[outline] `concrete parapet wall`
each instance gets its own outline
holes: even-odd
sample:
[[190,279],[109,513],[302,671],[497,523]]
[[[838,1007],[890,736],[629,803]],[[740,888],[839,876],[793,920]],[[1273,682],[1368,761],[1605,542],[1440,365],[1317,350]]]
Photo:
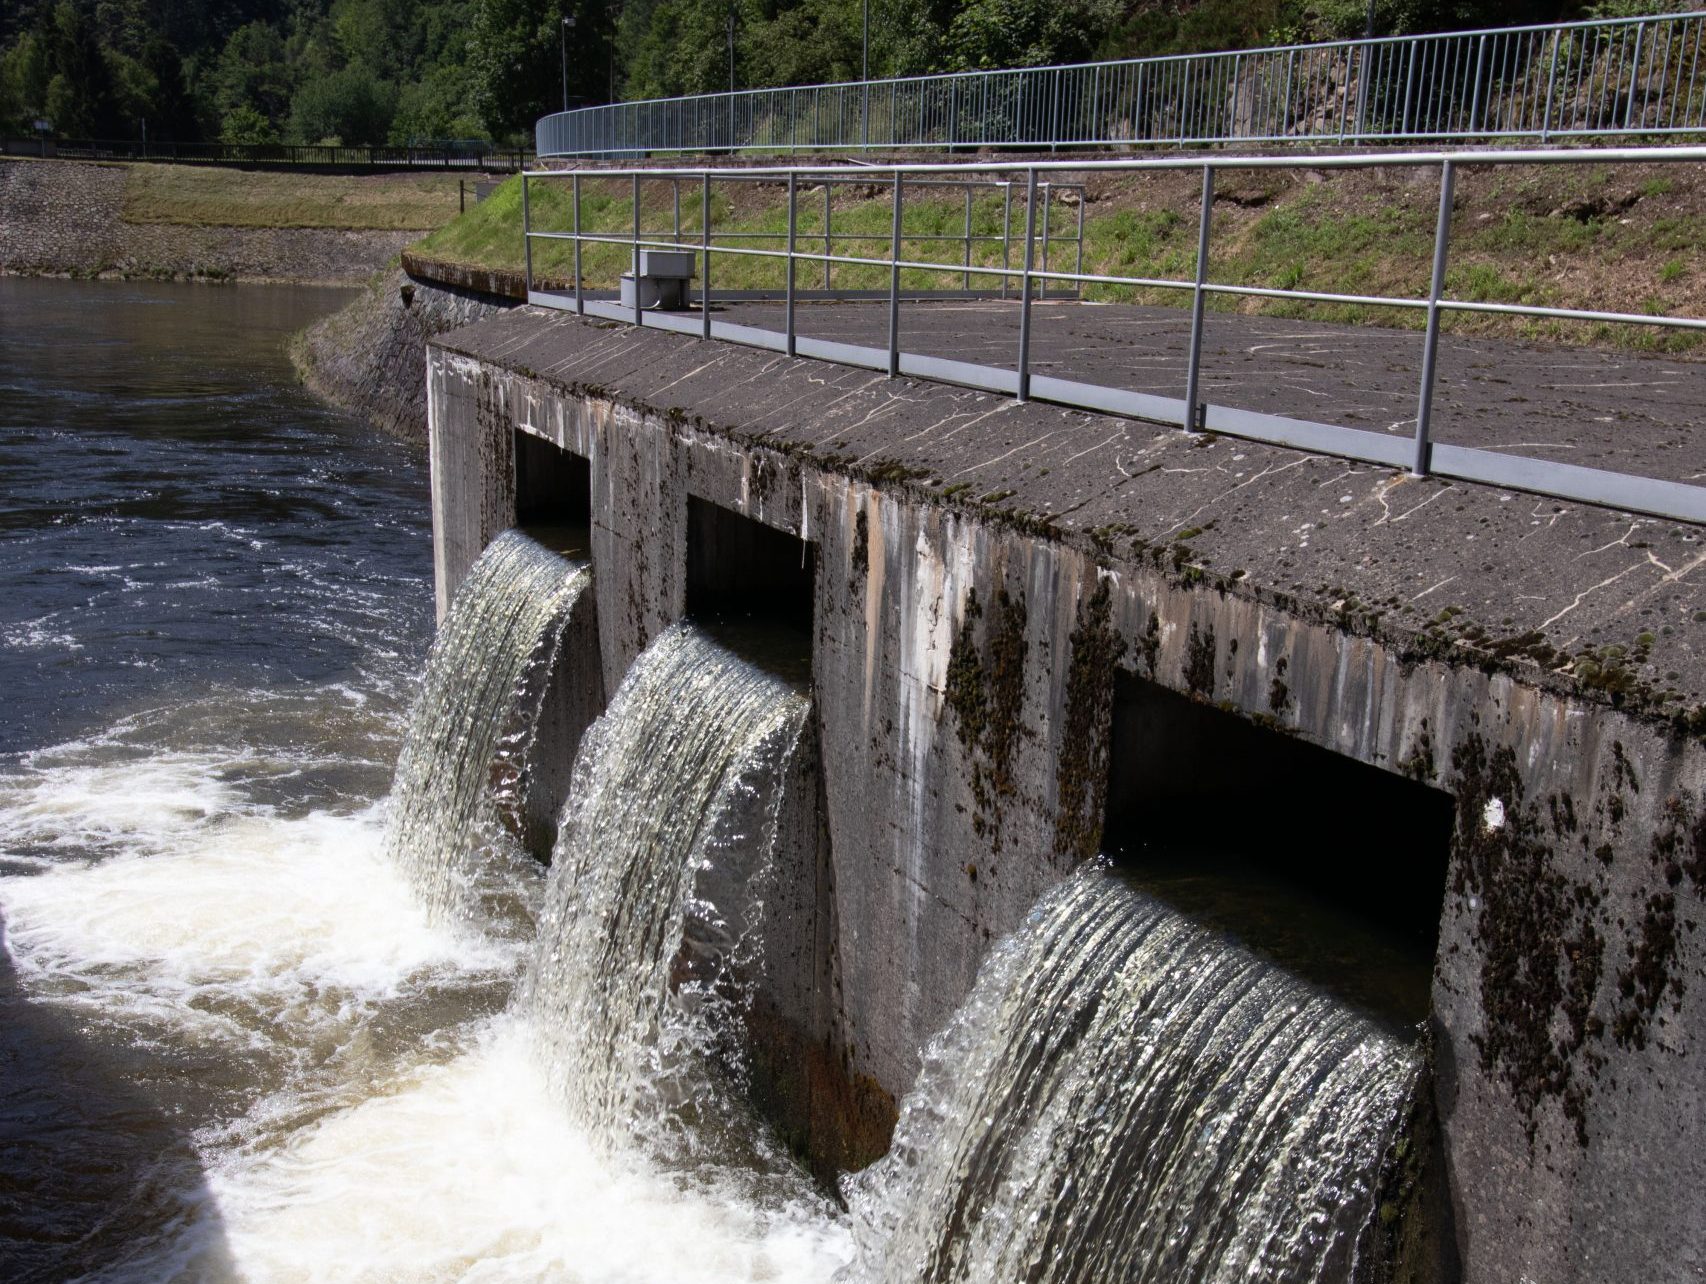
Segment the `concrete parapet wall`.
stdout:
[[[592,461],[592,546],[604,690],[613,691],[638,653],[685,609],[689,497],[741,513],[816,546],[813,675],[820,727],[828,879],[801,896],[795,913],[811,914],[810,984],[775,1000],[778,1018],[802,1029],[865,1111],[910,1086],[920,1049],[964,995],[992,938],[1014,927],[1042,890],[1096,850],[1105,811],[1113,674],[1117,667],[1272,730],[1448,791],[1457,802],[1432,995],[1438,1101],[1456,1240],[1465,1278],[1484,1281],[1698,1280],[1706,1268],[1706,1228],[1696,1202],[1706,1182],[1706,751],[1698,734],[1481,663],[1419,653],[1352,628],[1343,612],[1312,608],[1288,581],[1167,564],[1141,544],[1106,539],[1106,506],[1086,486],[1122,495],[1133,529],[1150,519],[1143,494],[1115,489],[1175,463],[1202,467],[1189,441],[1148,446],[1143,427],[653,334],[522,313],[435,341],[428,354],[435,525],[441,608],[485,542],[514,519],[513,432],[538,435]],[[1061,460],[1100,449],[1154,450],[1156,468],[1107,470],[1063,499],[1104,516],[1097,527],[995,507],[1046,442]],[[1190,521],[1259,520],[1246,482],[1204,502]],[[1381,833],[1336,831],[1332,814],[1315,817],[1324,841],[1365,851],[1372,878],[1384,859]],[[903,465],[858,438],[881,415],[890,441],[928,443]],[[1265,478],[1304,458],[1279,450],[1240,446]],[[1579,515],[1580,522],[1627,524],[1615,515]],[[974,439],[960,430],[1006,415]]]

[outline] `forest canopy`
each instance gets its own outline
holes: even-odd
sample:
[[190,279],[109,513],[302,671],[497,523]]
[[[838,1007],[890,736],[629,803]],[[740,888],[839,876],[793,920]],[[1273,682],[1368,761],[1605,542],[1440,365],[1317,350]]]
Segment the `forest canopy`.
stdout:
[[[59,138],[376,144],[523,137],[539,114],[574,105],[729,89],[731,25],[735,84],[743,88],[857,79],[862,74],[864,0],[10,0],[0,8],[0,133],[25,133],[44,120]],[[875,77],[1222,49],[1362,34],[1368,0],[869,0],[869,73]],[[1389,34],[1684,8],[1692,5],[1609,0],[1600,5],[1474,0],[1375,0],[1376,29]]]

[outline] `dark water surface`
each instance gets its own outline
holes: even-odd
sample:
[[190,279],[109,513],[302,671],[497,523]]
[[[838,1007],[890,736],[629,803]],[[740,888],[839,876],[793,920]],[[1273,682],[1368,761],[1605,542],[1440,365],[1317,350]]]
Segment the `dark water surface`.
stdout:
[[120,1268],[182,1222],[198,1221],[196,1274],[217,1273],[223,1254],[217,1212],[195,1207],[203,1178],[194,1132],[233,1117],[322,1057],[337,1031],[327,1007],[281,1017],[274,998],[315,1009],[314,990],[333,979],[308,940],[295,950],[268,941],[267,904],[305,935],[327,916],[267,882],[294,848],[360,846],[363,809],[384,790],[402,708],[429,629],[430,555],[424,456],[321,406],[298,386],[283,352],[287,335],[346,300],[347,291],[280,287],[224,288],[0,279],[0,876],[0,1230],[0,1279],[56,1279]]
[[423,644],[430,559],[425,453],[389,440],[316,402],[296,381],[283,350],[289,334],[348,299],[347,290],[285,287],[232,288],[0,279],[0,664],[8,697],[0,709],[0,752],[15,752],[105,725],[113,714],[183,683],[276,687],[372,678],[376,661]]

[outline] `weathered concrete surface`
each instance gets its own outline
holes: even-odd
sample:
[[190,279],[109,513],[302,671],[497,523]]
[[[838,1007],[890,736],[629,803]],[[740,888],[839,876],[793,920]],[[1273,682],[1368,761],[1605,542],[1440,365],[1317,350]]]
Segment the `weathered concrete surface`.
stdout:
[[[1706,361],[1454,335],[1448,329],[1440,343],[1431,434],[1437,441],[1681,481],[1706,482]],[[1419,331],[1211,312],[1205,319],[1201,398],[1210,403],[1369,430],[1408,440],[1414,436],[1423,338]],[[1191,321],[1185,309],[1056,301],[1035,306],[1032,339],[1032,373],[1183,398]],[[1018,351],[1018,308],[1003,301],[935,301],[902,307],[902,350],[1013,369]],[[802,335],[886,348],[887,303],[802,303],[797,311]],[[718,318],[782,332],[786,320],[779,304],[733,303],[717,307]]]
[[[439,593],[451,590],[486,540],[513,519],[513,430],[532,431],[592,460],[595,582],[605,689],[683,608],[688,496],[732,508],[817,545],[814,657],[831,880],[818,970],[840,986],[791,999],[845,1071],[898,1096],[912,1082],[919,1047],[962,997],[991,937],[1014,926],[1040,891],[1097,846],[1105,797],[1111,675],[1114,664],[1268,726],[1449,790],[1458,804],[1434,985],[1438,1096],[1459,1249],[1471,1281],[1698,1280],[1706,1251],[1696,1198],[1706,1174],[1706,956],[1698,925],[1706,919],[1706,744],[1674,710],[1706,695],[1698,625],[1706,567],[1699,529],[1428,480],[1225,440],[1203,442],[1142,425],[524,309],[436,340],[429,357]],[[1624,656],[1541,663],[1614,638],[1629,640]],[[1336,835],[1322,816],[1323,839],[1363,845],[1378,877],[1379,834]]]

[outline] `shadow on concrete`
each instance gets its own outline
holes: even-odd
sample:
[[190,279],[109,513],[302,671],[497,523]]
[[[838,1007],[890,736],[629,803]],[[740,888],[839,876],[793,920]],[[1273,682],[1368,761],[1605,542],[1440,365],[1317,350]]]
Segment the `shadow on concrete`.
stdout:
[[73,1012],[25,995],[5,944],[5,923],[0,918],[0,1277],[11,1284],[101,1276],[123,1279],[150,1275],[141,1258],[193,1217],[198,1248],[192,1273],[198,1278],[220,1277],[231,1269],[222,1226],[185,1126],[151,1099],[145,1086],[150,1050],[96,1037]]

